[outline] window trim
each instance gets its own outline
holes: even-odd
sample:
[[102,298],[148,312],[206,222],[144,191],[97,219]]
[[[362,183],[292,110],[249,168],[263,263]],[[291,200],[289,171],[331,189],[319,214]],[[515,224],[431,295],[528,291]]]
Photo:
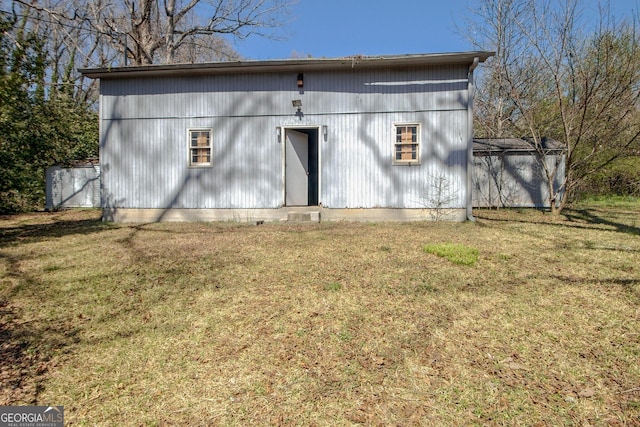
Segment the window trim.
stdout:
[[[194,168],[211,167],[213,164],[213,132],[212,128],[190,128],[187,132],[187,144],[188,168]],[[209,142],[207,147],[204,147],[209,149],[209,162],[193,162],[192,151],[195,148],[191,145],[192,143],[192,134],[195,132],[208,132],[209,136]]]
[[[393,140],[392,149],[392,153],[393,165],[405,166],[420,165],[421,163],[421,123],[417,122],[395,122],[392,129],[393,131],[392,142]],[[398,142],[397,137],[398,128],[403,127],[412,127],[416,126],[416,159],[405,160],[397,159],[397,149],[398,145],[411,145],[413,144]]]

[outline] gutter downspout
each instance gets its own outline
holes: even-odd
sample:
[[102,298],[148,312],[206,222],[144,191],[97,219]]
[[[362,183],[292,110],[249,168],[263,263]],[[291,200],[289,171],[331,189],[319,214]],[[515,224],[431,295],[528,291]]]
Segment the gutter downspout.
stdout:
[[472,63],[469,67],[468,78],[468,130],[467,153],[467,174],[466,213],[467,220],[474,222],[477,221],[472,212],[473,201],[472,203],[473,183],[472,179],[473,171],[473,104],[475,92],[474,78],[474,74],[473,72],[479,63],[479,57],[475,57]]

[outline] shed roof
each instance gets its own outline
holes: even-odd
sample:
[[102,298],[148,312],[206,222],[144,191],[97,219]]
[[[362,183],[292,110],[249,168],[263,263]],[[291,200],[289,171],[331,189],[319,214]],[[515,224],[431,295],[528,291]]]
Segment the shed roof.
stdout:
[[[477,156],[497,154],[499,153],[528,154],[536,151],[533,138],[528,137],[526,138],[473,138],[473,154]],[[556,140],[551,138],[543,137],[540,141],[542,149],[549,154],[560,154],[563,150],[562,144]]]
[[220,74],[293,71],[298,72],[314,70],[332,70],[358,68],[404,67],[406,66],[472,64],[476,58],[481,62],[486,61],[495,52],[481,51],[470,51],[468,52],[392,55],[370,56],[357,55],[339,58],[312,58],[296,59],[232,61],[189,64],[172,64],[103,68],[79,69],[80,73],[87,77],[106,79],[147,76],[193,75],[204,74]]

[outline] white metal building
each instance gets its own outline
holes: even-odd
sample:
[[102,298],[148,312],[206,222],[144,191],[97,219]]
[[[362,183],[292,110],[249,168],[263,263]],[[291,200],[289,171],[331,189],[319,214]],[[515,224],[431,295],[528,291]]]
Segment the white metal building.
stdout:
[[101,199],[100,176],[100,166],[97,161],[90,160],[65,166],[61,165],[52,166],[46,169],[46,200],[45,209],[52,210],[70,208],[83,208],[100,207]]
[[473,72],[476,66],[491,56],[492,52],[474,52],[329,59],[303,59],[209,63],[79,70],[86,76],[100,79],[100,157],[104,219],[119,221],[194,220],[280,220],[292,212],[312,212],[325,220],[348,219],[371,220],[407,220],[428,219],[434,208],[451,220],[463,220],[472,214]]
[[485,208],[518,207],[549,208],[549,182],[544,171],[542,162],[546,162],[546,168],[550,171],[555,171],[553,186],[554,193],[562,193],[565,180],[565,156],[561,144],[552,139],[543,138],[539,150],[535,149],[532,141],[520,138],[475,138],[474,142],[473,197],[473,206]]

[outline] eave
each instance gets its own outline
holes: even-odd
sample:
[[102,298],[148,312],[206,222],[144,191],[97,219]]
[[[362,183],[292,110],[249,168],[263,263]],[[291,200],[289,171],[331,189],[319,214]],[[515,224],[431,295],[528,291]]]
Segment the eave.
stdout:
[[443,65],[471,65],[476,57],[482,63],[492,56],[495,52],[479,51],[468,52],[379,56],[354,56],[339,58],[317,58],[274,60],[220,62],[189,64],[173,64],[104,68],[91,68],[78,70],[83,76],[91,78],[108,79],[136,77],[175,76],[270,72],[295,72],[354,69],[385,68],[394,68],[412,66]]

